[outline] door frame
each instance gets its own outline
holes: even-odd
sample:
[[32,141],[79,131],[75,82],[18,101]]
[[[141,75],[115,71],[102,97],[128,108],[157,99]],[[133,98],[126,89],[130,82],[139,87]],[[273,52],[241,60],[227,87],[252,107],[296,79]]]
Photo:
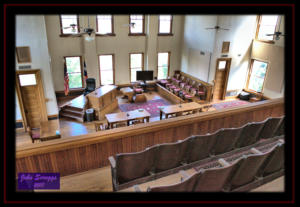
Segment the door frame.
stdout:
[[[226,95],[227,88],[229,75],[231,64],[231,62],[232,58],[217,58],[216,62],[216,66],[214,82],[214,86],[213,93],[214,91],[216,82],[216,78],[218,67],[220,61],[226,61],[225,76],[225,81],[224,88],[222,92],[222,95],[221,100],[224,100]],[[214,99],[214,96],[213,97]]]
[[25,132],[27,132],[28,124],[28,120],[25,111],[24,103],[19,80],[18,75],[29,74],[35,74],[36,78],[37,87],[39,96],[41,111],[41,121],[47,121],[48,119],[47,111],[46,106],[46,100],[44,94],[43,82],[42,82],[40,69],[32,69],[28,70],[17,70],[16,73],[16,89],[17,95],[19,102],[20,109],[23,121]]

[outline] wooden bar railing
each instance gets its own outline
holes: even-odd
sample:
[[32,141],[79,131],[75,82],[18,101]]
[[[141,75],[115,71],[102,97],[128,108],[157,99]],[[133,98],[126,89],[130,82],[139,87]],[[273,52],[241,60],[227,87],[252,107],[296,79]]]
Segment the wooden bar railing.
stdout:
[[102,167],[109,165],[108,157],[118,153],[131,152],[136,152],[157,144],[174,142],[192,135],[211,133],[221,128],[239,127],[249,122],[257,122],[262,121],[269,117],[279,117],[284,115],[284,98],[263,101],[236,107],[206,112],[185,116],[178,117],[165,120],[109,130],[86,134],[86,135],[77,136],[44,142],[28,146],[18,147],[16,153],[16,173],[21,172],[58,172],[63,176]]

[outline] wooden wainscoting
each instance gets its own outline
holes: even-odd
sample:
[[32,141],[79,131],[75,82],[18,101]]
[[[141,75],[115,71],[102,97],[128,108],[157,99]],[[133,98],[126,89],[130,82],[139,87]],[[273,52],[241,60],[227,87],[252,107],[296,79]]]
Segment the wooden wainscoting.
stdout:
[[167,89],[156,83],[158,93],[163,97],[172,102],[176,104],[182,103],[186,102],[185,101],[176,95],[169,91]]
[[90,134],[38,143],[33,146],[26,146],[18,148],[16,154],[16,173],[21,172],[59,172],[61,176],[68,175],[109,165],[108,157],[118,153],[129,152],[136,152],[157,144],[174,142],[192,135],[210,133],[222,128],[239,127],[249,122],[254,122],[262,121],[269,117],[279,117],[284,115],[284,98],[258,102],[237,107],[229,108],[213,111],[203,112],[196,114],[137,125],[92,133]]

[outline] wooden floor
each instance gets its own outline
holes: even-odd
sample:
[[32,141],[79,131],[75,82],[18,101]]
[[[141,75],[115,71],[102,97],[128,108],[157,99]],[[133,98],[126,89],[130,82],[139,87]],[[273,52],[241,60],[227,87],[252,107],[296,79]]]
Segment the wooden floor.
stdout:
[[[73,119],[65,118],[60,118],[59,121],[61,137],[62,139],[66,137],[82,135],[89,133],[95,132],[94,123],[92,122],[85,122],[83,123],[74,121]],[[16,146],[17,148],[21,146],[34,144],[36,143],[32,143],[31,139],[28,134],[29,133],[24,132],[24,130],[16,130]],[[165,99],[156,92],[154,91],[150,91],[152,92],[145,93],[147,100],[164,99]],[[80,107],[83,103],[82,96],[80,96],[76,98],[72,102],[74,106]],[[124,104],[128,102],[127,98],[122,98],[122,94],[117,96],[119,106],[120,104]],[[230,98],[232,99],[228,99],[221,101],[219,101],[219,100],[211,102],[212,104],[216,103],[225,102],[229,101],[236,100],[236,98]],[[159,116],[157,117],[150,118],[150,122],[159,121]],[[62,105],[66,104],[66,100],[59,100],[58,106]],[[110,113],[114,113],[121,112],[119,108],[116,108],[115,110]],[[102,119],[101,122],[106,123],[106,119]],[[174,104],[170,100],[166,100]]]
[[[112,186],[111,171],[110,166],[106,167],[97,169],[79,173],[65,176],[60,179],[60,190],[51,190],[51,192],[55,191],[62,192],[113,192]],[[162,178],[139,185],[142,192],[146,191],[149,186],[153,186],[168,185],[180,182],[181,177],[179,173],[177,173]],[[252,192],[284,192],[284,175],[283,177],[278,178],[251,191]],[[132,187],[127,189],[122,190],[119,192],[134,192],[134,189]],[[195,173],[195,169],[190,169],[186,171],[190,176]],[[42,191],[47,191],[46,189]]]
[[[81,135],[93,132],[95,132],[94,123],[92,122],[85,122],[83,123],[74,121],[73,119],[64,118],[60,118],[59,120],[61,137],[62,139],[66,137]],[[17,130],[16,133],[16,147],[33,144],[29,135],[22,130]],[[160,96],[157,92],[152,91],[152,92],[145,93],[147,100],[164,99],[164,98]],[[81,103],[83,102],[81,96],[80,96],[75,99],[74,98],[72,102],[75,107],[80,107]],[[122,98],[122,94],[117,96],[119,106],[120,104],[124,104],[128,102],[127,98]],[[159,116],[157,117],[150,118],[150,122],[156,121],[160,121]],[[110,113],[113,113],[121,112],[120,108],[116,108],[115,110]],[[66,104],[67,103],[63,100],[58,103],[58,105]],[[102,122],[106,123],[105,119],[102,120]]]

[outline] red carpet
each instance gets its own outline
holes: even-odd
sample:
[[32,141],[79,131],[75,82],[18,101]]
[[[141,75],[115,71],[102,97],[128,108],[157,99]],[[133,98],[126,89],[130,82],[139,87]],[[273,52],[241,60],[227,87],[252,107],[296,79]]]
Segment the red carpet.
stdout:
[[158,107],[161,106],[171,105],[171,103],[163,99],[154,99],[156,100],[151,100],[144,103],[137,103],[123,104],[119,105],[120,110],[123,112],[131,111],[133,110],[140,109],[144,109],[148,111],[151,115],[151,117],[156,117],[160,115],[160,111]]
[[224,102],[213,104],[212,106],[217,109],[221,109],[226,108],[239,106],[247,104],[251,103],[250,102],[241,100],[236,100],[232,101]]

